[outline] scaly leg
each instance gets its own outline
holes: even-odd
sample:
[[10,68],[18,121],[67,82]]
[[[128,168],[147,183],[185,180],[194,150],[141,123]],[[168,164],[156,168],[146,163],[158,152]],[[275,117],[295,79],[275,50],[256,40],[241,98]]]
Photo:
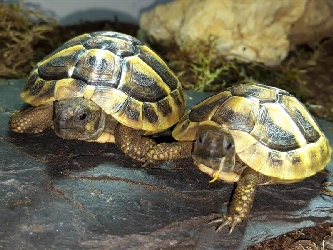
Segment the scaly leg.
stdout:
[[236,187],[235,192],[230,203],[228,207],[228,212],[220,217],[213,220],[209,223],[221,223],[216,230],[218,231],[227,225],[230,227],[230,234],[234,230],[235,226],[244,220],[249,214],[253,204],[256,188],[258,184],[259,180],[259,174],[248,166],[243,172],[238,183]]
[[52,126],[53,110],[53,105],[41,105],[43,106],[34,107],[21,111],[17,111],[12,114],[9,122],[11,130],[20,133],[37,133],[41,132],[47,128]]
[[135,130],[120,124],[115,128],[115,141],[118,147],[127,155],[134,159],[142,162],[151,163],[162,161],[167,161],[182,158],[190,157],[192,149],[193,142],[184,142],[164,143],[158,144],[152,139],[141,134],[140,131]]
[[166,161],[192,157],[191,156],[193,146],[193,142],[191,140],[190,142],[186,141],[184,142],[162,143],[156,145],[147,152],[145,159],[146,163],[153,163],[159,161]]

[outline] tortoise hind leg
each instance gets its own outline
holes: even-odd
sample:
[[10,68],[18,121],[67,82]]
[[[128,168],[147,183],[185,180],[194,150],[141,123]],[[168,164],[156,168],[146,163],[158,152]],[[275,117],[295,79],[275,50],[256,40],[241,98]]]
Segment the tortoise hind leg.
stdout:
[[181,158],[190,157],[192,149],[193,142],[186,142],[164,143],[158,144],[152,139],[148,137],[142,135],[140,131],[132,129],[123,125],[119,124],[116,128],[114,133],[115,141],[117,145],[125,154],[138,161],[145,162],[144,166],[145,165],[151,163],[163,161],[167,161]]
[[259,182],[259,174],[254,170],[248,167],[243,171],[243,172],[237,185],[233,196],[231,201],[228,206],[228,212],[220,217],[212,220],[210,223],[222,223],[217,227],[217,231],[228,225],[229,225],[230,229],[230,234],[234,230],[235,226],[244,220],[249,214],[252,207],[257,186]]
[[17,111],[12,114],[9,121],[9,124],[12,131],[20,133],[37,133],[41,132],[47,128],[52,126],[53,110],[53,105],[41,105],[43,106],[32,107],[22,111]]

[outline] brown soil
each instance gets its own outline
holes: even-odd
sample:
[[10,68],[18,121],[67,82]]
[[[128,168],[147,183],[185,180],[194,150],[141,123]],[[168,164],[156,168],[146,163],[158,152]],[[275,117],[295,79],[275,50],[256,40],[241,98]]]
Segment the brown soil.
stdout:
[[291,232],[263,242],[259,243],[254,246],[248,248],[248,250],[263,250],[268,249],[291,250],[301,250],[305,249],[320,250],[328,250],[333,249],[333,224],[326,224],[314,227],[306,228]]

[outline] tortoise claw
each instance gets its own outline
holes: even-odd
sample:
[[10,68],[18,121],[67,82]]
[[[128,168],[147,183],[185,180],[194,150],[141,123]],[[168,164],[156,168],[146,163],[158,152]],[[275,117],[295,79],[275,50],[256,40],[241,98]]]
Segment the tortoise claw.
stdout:
[[327,181],[329,182],[324,182],[322,185],[322,191],[325,195],[329,196],[333,196],[333,192],[330,187],[332,187],[333,186],[333,182],[331,182]]
[[144,168],[148,167],[151,163],[152,162],[148,161],[144,160],[144,163],[140,166],[143,168]]
[[236,226],[242,221],[237,215],[233,215],[223,214],[224,215],[219,215],[221,216],[210,221],[209,222],[208,224],[219,223],[221,224],[216,227],[216,232],[220,231],[220,230],[226,226],[229,226],[229,234],[232,233]]

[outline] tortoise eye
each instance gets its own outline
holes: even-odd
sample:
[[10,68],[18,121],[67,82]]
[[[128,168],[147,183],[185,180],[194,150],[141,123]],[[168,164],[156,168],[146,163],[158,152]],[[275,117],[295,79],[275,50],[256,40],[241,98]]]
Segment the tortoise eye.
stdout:
[[223,147],[226,152],[230,152],[234,150],[234,143],[231,137],[225,137],[223,140]]
[[231,143],[229,143],[226,147],[227,150],[230,150],[232,148],[233,144]]
[[203,140],[202,136],[200,136],[197,138],[197,142],[200,144],[202,144]]
[[89,122],[90,118],[91,120],[91,114],[89,112],[81,111],[83,112],[79,112],[77,115],[77,121],[82,122]]
[[199,146],[204,144],[205,140],[206,137],[204,133],[200,133],[197,135],[196,142]]
[[80,119],[78,120],[84,121],[82,120],[86,120],[87,116],[87,114],[85,113],[81,114],[80,114],[78,118]]

